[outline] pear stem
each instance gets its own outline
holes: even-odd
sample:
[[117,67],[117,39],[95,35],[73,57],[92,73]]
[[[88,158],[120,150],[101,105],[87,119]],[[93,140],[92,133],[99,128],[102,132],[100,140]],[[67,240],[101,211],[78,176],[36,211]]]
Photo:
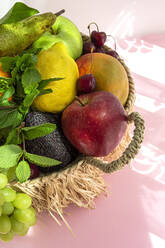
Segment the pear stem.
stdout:
[[75,100],[76,100],[83,106],[87,105],[83,103],[78,96],[75,96]]
[[59,16],[65,12],[65,10],[63,9],[61,10],[56,13],[55,14],[56,17]]

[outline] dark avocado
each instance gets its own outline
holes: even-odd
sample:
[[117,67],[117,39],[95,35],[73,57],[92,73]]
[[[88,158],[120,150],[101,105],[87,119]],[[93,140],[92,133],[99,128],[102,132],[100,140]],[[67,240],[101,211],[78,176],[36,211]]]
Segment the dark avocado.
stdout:
[[32,111],[26,115],[25,124],[25,126],[34,126],[42,124],[49,122],[55,124],[56,124],[56,130],[50,134],[45,136],[41,137],[31,140],[26,140],[26,148],[27,152],[43,156],[45,156],[58,160],[62,162],[60,165],[52,167],[47,167],[45,168],[39,167],[40,171],[45,172],[57,171],[65,167],[71,162],[75,159],[78,154],[78,152],[70,143],[65,137],[62,130],[61,125],[61,115],[57,114],[45,113],[36,111]]

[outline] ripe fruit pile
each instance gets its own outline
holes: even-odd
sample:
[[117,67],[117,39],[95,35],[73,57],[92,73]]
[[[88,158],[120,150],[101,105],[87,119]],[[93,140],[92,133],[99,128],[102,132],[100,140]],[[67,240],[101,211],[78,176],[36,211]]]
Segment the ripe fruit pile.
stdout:
[[32,201],[31,199],[27,194],[23,193],[18,193],[14,190],[11,188],[7,186],[8,181],[7,176],[1,173],[0,174],[0,240],[5,241],[5,242],[10,241],[13,239],[14,235],[25,236],[28,231],[30,227],[36,223],[36,214],[35,210],[31,205]]

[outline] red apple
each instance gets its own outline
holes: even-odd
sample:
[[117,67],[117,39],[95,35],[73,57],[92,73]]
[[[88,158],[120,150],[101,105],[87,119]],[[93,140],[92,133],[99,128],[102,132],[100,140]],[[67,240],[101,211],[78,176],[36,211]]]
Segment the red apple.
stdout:
[[115,147],[119,144],[126,130],[127,124],[127,115],[122,105],[118,99],[111,93],[104,91],[99,91],[86,94],[84,94],[78,97],[63,111],[62,118],[62,126],[64,133],[67,138],[78,151],[84,154],[97,157],[106,156],[113,151]]

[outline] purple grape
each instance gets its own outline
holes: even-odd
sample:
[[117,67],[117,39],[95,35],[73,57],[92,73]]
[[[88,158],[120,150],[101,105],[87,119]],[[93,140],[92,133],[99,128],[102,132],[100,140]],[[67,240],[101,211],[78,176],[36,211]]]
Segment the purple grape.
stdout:
[[119,57],[118,53],[114,50],[110,50],[106,52],[106,54],[110,55],[115,58],[118,59],[119,59]]
[[96,49],[94,44],[90,41],[86,41],[85,43],[84,41],[83,48],[83,54],[94,52],[95,52],[95,48]]
[[80,77],[79,78],[77,81],[77,90],[78,94],[89,93],[93,91],[95,89],[96,85],[96,80],[92,74],[86,74]]
[[38,177],[39,175],[39,171],[38,166],[37,166],[34,164],[30,163],[30,167],[31,171],[30,179],[33,179]]
[[105,49],[102,47],[100,47],[96,49],[96,52],[99,53],[106,53]]

